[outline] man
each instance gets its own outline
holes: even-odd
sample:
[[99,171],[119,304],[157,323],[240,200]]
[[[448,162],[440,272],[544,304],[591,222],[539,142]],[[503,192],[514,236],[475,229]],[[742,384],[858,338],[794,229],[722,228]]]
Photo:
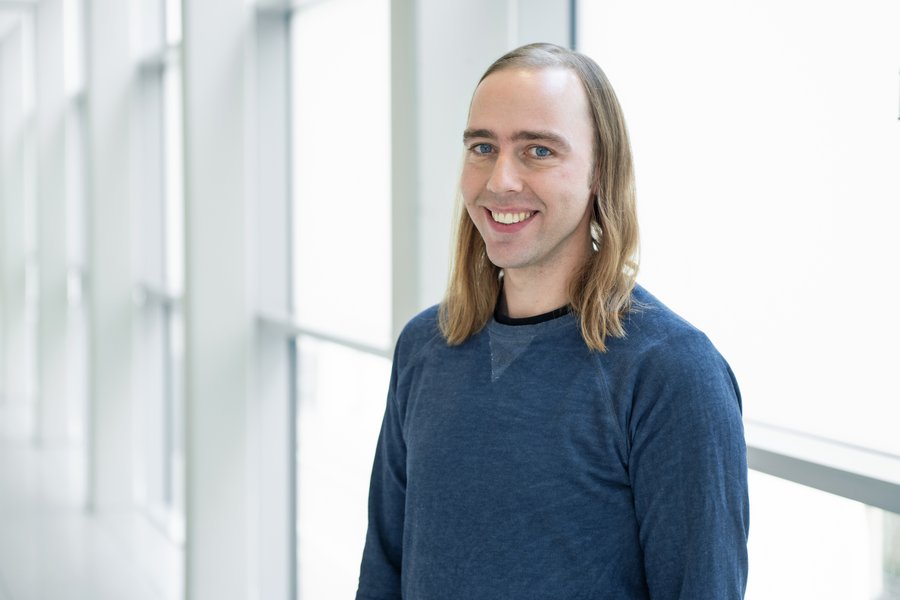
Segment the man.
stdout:
[[463,201],[450,284],[444,302],[410,321],[397,343],[388,400],[371,480],[368,531],[357,600],[592,599],[741,599],[746,585],[748,514],[745,447],[738,387],[728,366],[705,337],[635,283],[637,234],[631,154],[622,114],[608,81],[592,59],[556,46],[537,44],[516,49],[492,64],[474,91],[464,138],[466,152],[460,185]]

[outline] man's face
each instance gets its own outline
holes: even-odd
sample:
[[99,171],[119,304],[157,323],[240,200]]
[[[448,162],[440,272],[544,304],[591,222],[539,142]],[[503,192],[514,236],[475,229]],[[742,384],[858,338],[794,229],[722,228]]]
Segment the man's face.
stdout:
[[466,153],[461,179],[461,189],[467,211],[485,242],[488,256],[492,263],[506,271],[521,270],[539,274],[548,270],[577,268],[590,253],[590,185],[593,162],[593,132],[588,103],[583,87],[574,73],[562,68],[510,69],[495,72],[482,81],[474,95],[464,138]]

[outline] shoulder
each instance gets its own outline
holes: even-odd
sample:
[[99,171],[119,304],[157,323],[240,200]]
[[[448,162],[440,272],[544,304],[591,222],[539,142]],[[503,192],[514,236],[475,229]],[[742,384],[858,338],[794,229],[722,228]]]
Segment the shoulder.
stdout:
[[632,306],[624,321],[625,337],[616,339],[613,343],[613,349],[648,356],[663,355],[671,359],[686,358],[696,359],[705,356],[709,358],[719,357],[718,352],[705,334],[672,310],[641,286],[635,286],[632,297]]
[[647,391],[653,390],[653,396],[657,397],[664,392],[683,392],[699,400],[709,394],[721,398],[736,399],[740,407],[740,395],[729,365],[705,334],[673,311],[642,287],[636,286],[633,296],[633,306],[625,321],[626,337],[615,339],[609,351],[617,351],[625,355],[633,370],[637,386]]
[[395,364],[406,365],[417,357],[421,356],[436,346],[445,347],[446,343],[440,330],[438,322],[438,304],[424,310],[408,321],[401,332],[396,345],[394,357]]

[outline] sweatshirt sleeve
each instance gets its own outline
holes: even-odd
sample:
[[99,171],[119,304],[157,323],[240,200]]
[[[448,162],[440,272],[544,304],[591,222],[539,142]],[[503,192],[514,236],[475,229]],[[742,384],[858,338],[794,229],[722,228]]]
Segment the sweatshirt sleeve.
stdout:
[[385,412],[377,445],[370,483],[368,511],[368,527],[360,572],[356,600],[401,600],[401,570],[406,488],[406,448],[403,436],[397,394],[398,367],[396,351],[394,361]]
[[629,466],[648,588],[652,599],[730,600],[744,598],[748,566],[746,547],[749,521],[746,450],[741,417],[741,402],[738,387],[729,366],[703,335],[681,336],[677,343],[665,343],[651,350],[643,361],[635,388],[629,432],[631,443]]

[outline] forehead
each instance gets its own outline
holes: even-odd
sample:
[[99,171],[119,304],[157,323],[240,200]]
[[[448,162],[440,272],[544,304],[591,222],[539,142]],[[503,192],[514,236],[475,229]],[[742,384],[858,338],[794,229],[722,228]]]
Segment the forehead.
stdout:
[[511,132],[524,129],[557,129],[568,135],[584,134],[590,137],[592,128],[589,106],[583,86],[574,72],[561,66],[535,69],[511,68],[495,72],[484,79],[477,87],[470,107],[468,123],[469,128],[484,128],[504,132],[505,128]]

